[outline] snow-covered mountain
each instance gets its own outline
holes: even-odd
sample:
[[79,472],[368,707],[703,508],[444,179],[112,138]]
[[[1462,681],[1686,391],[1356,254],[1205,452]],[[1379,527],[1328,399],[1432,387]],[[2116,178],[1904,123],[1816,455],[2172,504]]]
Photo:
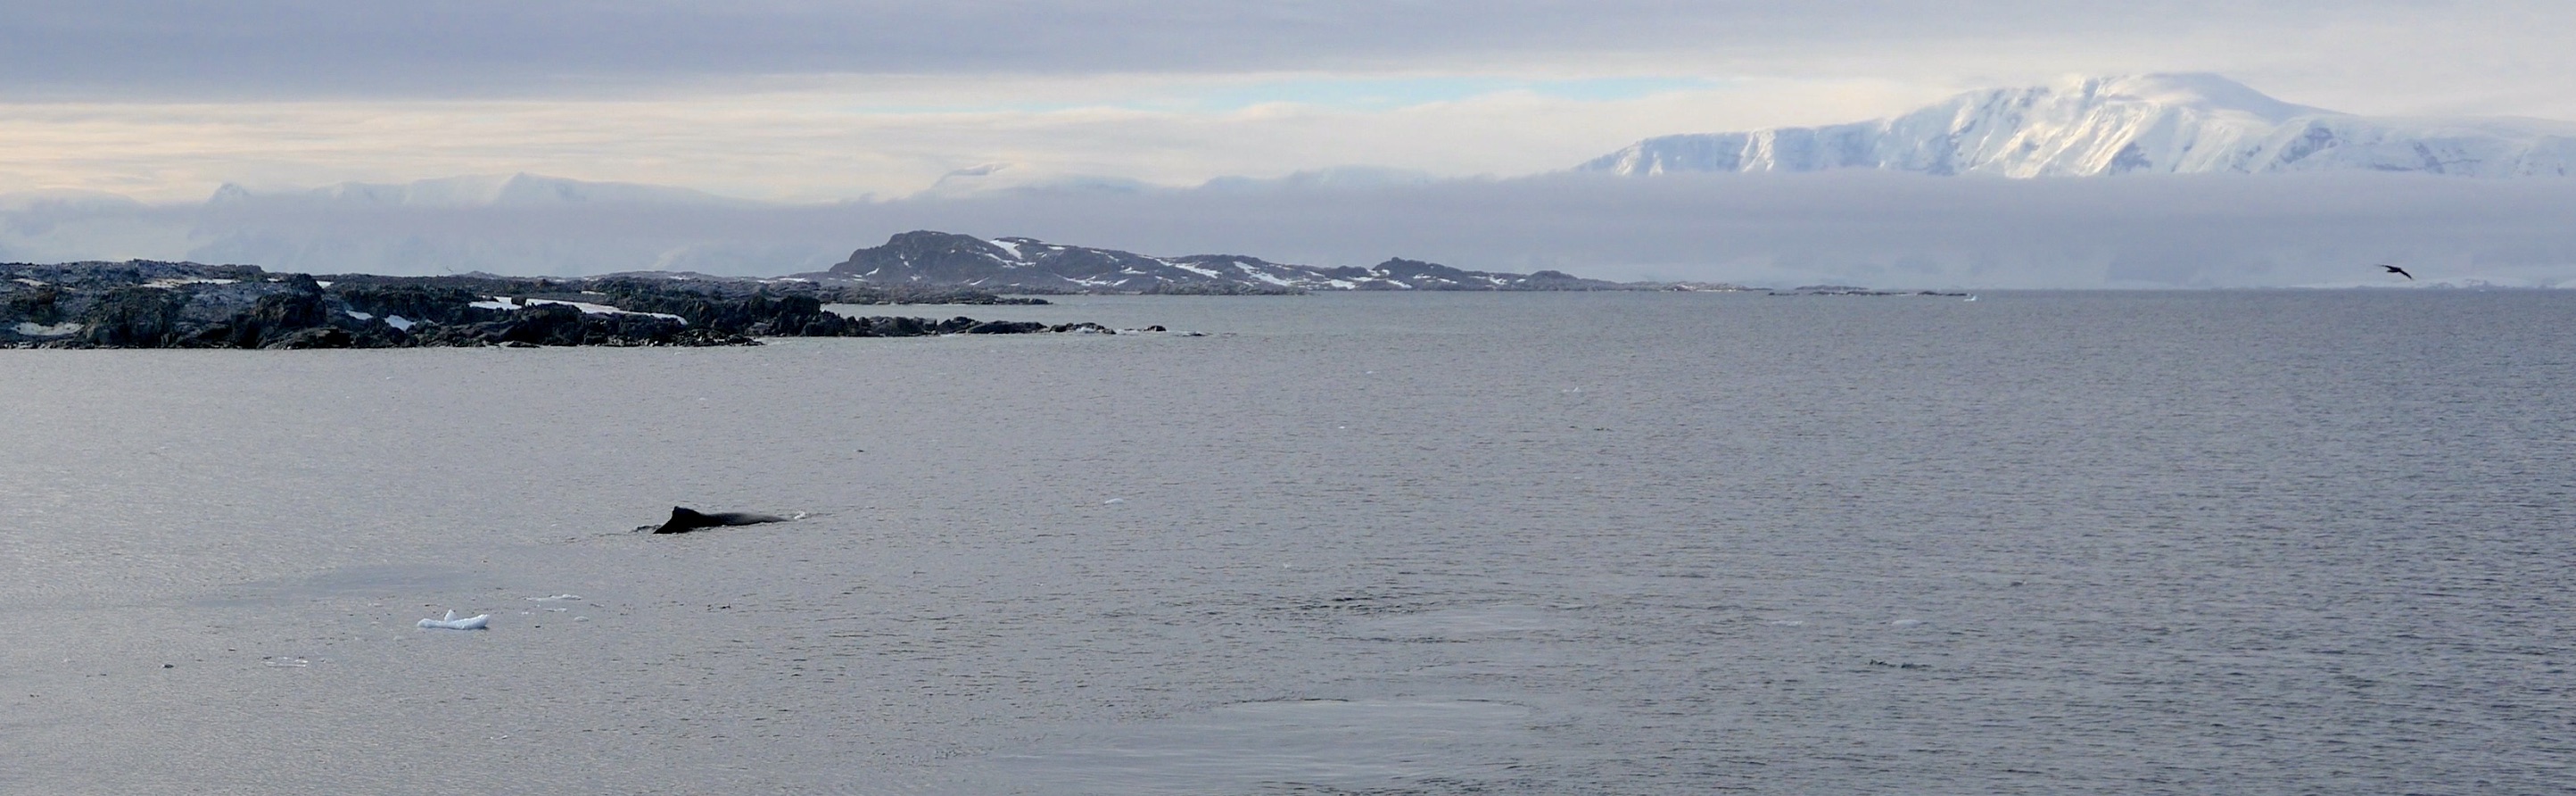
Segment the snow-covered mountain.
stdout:
[[2576,124],[2521,118],[2415,118],[2359,116],[2286,103],[2219,76],[2206,74],[2154,74],[2139,76],[2069,78],[2054,85],[1971,92],[1897,117],[1818,127],[1789,127],[1740,132],[1664,136],[1645,140],[1580,165],[1577,170],[1635,176],[1688,172],[1803,172],[1856,168],[1940,174],[1992,174],[2010,177],[2085,176],[2130,173],[2265,173],[2311,171],[2415,172],[2481,177],[2576,176]]
[[1370,267],[1325,267],[1277,263],[1240,255],[1197,255],[1163,258],[1117,250],[1053,244],[1026,237],[983,238],[935,231],[915,231],[893,235],[885,245],[854,251],[849,260],[813,277],[851,280],[880,285],[935,285],[968,287],[997,292],[1079,293],[1278,293],[1329,290],[1632,290],[1652,287],[1583,279],[1554,271],[1519,274],[1472,271],[1397,257]]

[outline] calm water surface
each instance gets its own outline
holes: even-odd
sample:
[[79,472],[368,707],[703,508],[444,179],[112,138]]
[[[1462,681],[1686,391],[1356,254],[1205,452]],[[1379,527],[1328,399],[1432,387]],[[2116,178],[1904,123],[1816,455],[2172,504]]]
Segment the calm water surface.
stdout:
[[[1199,330],[1210,334],[785,341],[750,349],[0,353],[0,793],[882,793],[886,794],[2513,793],[2571,792],[2576,742],[2576,293],[2351,291],[2004,294],[1980,300],[1665,294],[1082,298],[1038,308],[926,308],[935,313]],[[675,538],[632,534],[677,505],[811,516]],[[484,633],[415,629],[448,609],[492,615]]]

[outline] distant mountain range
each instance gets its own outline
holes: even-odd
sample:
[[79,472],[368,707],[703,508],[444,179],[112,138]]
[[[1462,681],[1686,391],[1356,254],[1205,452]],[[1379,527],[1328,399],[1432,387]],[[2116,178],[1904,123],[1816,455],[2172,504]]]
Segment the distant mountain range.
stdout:
[[[0,196],[0,259],[37,260],[46,237],[68,245],[63,260],[79,259],[91,249],[149,254],[322,273],[409,274],[474,271],[568,276],[643,271],[690,271],[728,275],[792,273],[813,279],[895,287],[962,287],[1022,293],[1291,293],[1338,290],[1552,291],[1737,288],[1717,283],[1619,283],[1542,270],[1529,274],[1476,271],[1396,257],[1366,267],[1297,265],[1238,255],[1150,256],[1113,249],[1055,244],[1024,237],[987,238],[930,231],[907,232],[835,262],[850,243],[834,216],[866,214],[870,205],[795,206],[736,199],[678,187],[594,182],[522,173],[444,178],[394,184],[346,183],[304,190],[256,191],[227,183],[189,214],[153,213],[132,199],[104,194],[15,194]],[[1426,179],[1395,172],[1344,170],[1297,175],[1278,181],[1216,181],[1198,190],[1239,198],[1282,185],[1393,184]],[[158,246],[80,246],[81,240],[160,239]]]
[[847,261],[806,277],[884,285],[943,285],[1006,293],[1157,293],[1224,294],[1293,293],[1333,290],[1554,291],[1688,289],[1728,289],[1734,286],[1612,282],[1580,278],[1552,270],[1523,274],[1470,271],[1422,261],[1394,258],[1369,267],[1325,267],[1277,263],[1242,255],[1197,255],[1163,258],[1110,249],[1052,244],[1026,237],[984,238],[934,231],[915,231],[893,235],[884,245],[856,250]]
[[346,182],[309,190],[259,194],[231,182],[220,186],[208,200],[210,206],[236,205],[258,200],[320,202],[350,205],[457,208],[484,207],[528,207],[594,204],[638,204],[752,207],[761,203],[679,187],[628,183],[587,181],[525,173],[502,175],[474,175],[429,179],[393,184]]
[[2481,177],[2576,176],[2576,124],[2522,118],[2404,118],[2359,116],[2286,103],[2220,76],[2204,74],[2154,74],[2139,76],[2073,78],[2051,86],[1993,89],[1968,93],[1896,117],[1818,127],[1793,127],[1650,138],[1575,167],[1578,171],[1637,176],[1694,172],[1810,172],[1840,169],[1872,169],[1944,175],[1989,174],[2011,177],[2089,176],[2131,173],[2264,173],[2326,171],[2412,172]]

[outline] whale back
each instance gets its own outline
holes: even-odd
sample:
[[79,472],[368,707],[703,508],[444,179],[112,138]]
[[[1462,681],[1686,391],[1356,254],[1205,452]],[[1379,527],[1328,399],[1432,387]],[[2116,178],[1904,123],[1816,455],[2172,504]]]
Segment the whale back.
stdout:
[[654,530],[654,534],[667,534],[684,533],[702,528],[753,524],[788,521],[788,518],[765,514],[741,512],[725,512],[705,513],[674,505],[669,521]]

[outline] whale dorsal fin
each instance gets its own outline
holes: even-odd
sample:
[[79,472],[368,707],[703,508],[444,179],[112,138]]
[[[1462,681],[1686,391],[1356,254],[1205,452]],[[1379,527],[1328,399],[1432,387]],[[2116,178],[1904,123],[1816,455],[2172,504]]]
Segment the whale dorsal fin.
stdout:
[[694,510],[679,506],[674,506],[670,518],[665,524],[654,530],[656,534],[682,533],[699,528],[717,525],[705,515]]

